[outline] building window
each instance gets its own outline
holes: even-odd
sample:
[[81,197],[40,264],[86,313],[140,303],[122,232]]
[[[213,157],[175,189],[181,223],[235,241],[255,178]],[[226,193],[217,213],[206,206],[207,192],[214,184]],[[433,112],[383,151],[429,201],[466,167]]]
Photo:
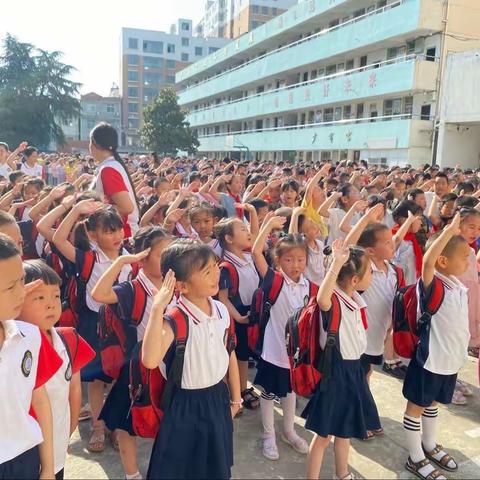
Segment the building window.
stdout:
[[139,65],[139,56],[137,55],[128,55],[128,64],[131,65]]
[[166,63],[166,67],[169,69],[174,69],[176,66],[176,61],[174,60],[167,60]]
[[139,128],[139,119],[128,119],[128,129],[135,129],[135,130]]
[[128,112],[131,113],[138,113],[139,111],[139,104],[137,103],[128,103]]
[[158,57],[143,56],[143,62],[144,68],[161,68],[163,59]]
[[254,14],[258,14],[259,12],[259,6],[257,5],[253,5],[252,8],[252,13]]
[[277,14],[277,9],[276,7],[272,7],[272,16],[276,16]]
[[138,48],[138,39],[134,38],[129,38],[128,41],[128,47],[129,49],[133,49],[137,50]]
[[144,88],[143,91],[143,96],[144,102],[148,102],[147,103],[151,101],[158,95],[159,91],[156,89],[148,88]]
[[184,47],[188,47],[189,45],[189,39],[185,37],[182,37],[182,46]]
[[269,13],[268,7],[266,6],[262,6],[261,11],[262,15],[268,15]]
[[431,105],[423,105],[421,108],[421,120],[430,120],[431,110]]
[[404,113],[408,115],[411,115],[413,111],[413,97],[409,96],[411,97],[406,97],[404,100]]
[[171,85],[175,84],[175,76],[167,75],[166,79],[166,83]]
[[201,47],[195,47],[195,55],[198,56],[202,56],[203,54],[203,48]]
[[175,45],[173,44],[167,44],[167,53],[169,53],[174,54],[175,52]]
[[144,77],[144,85],[159,84],[161,84],[162,80],[162,77],[160,73],[155,73],[145,72]]
[[209,47],[209,54],[211,54],[217,51],[219,49],[216,47]]
[[157,41],[144,41],[143,44],[143,51],[146,52],[151,53],[155,53],[159,54],[163,53],[163,42]]
[[133,71],[129,70],[128,73],[128,81],[138,81],[139,79],[139,75],[138,71]]
[[136,87],[128,87],[128,97],[137,98],[138,98],[139,94],[139,89]]
[[182,53],[181,56],[181,60],[185,62],[188,62],[189,60],[189,55],[186,53]]
[[186,22],[182,22],[181,25],[182,30],[187,31],[191,30],[190,29],[190,27],[189,23]]
[[115,113],[115,108],[114,104],[107,104],[106,107],[106,112],[109,113]]

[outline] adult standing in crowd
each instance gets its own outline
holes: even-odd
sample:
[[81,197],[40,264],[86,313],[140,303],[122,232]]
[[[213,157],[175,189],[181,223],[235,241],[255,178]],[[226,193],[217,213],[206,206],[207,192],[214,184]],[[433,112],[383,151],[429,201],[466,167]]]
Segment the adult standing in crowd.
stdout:
[[98,193],[104,197],[107,202],[115,206],[123,219],[125,238],[130,238],[138,230],[139,216],[139,210],[134,187],[126,166],[118,153],[118,135],[116,129],[105,123],[101,123],[92,130],[90,136],[90,153],[94,158],[98,166],[98,171],[92,186]]

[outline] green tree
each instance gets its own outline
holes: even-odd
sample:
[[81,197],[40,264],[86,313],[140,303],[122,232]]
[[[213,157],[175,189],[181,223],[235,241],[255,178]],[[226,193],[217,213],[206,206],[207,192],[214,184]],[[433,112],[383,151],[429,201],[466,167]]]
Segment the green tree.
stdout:
[[44,148],[48,146],[52,140],[61,145],[65,143],[65,138],[60,124],[71,120],[79,115],[80,107],[78,96],[80,84],[69,79],[75,68],[61,62],[62,53],[58,51],[49,52],[37,48],[31,44],[20,42],[8,33],[3,43],[3,52],[0,58],[0,129],[1,140],[16,146],[21,140],[27,140],[31,144]]
[[174,88],[168,87],[163,89],[150,105],[143,110],[144,123],[140,131],[142,141],[145,147],[158,153],[175,155],[180,150],[186,151],[190,153],[195,153],[199,145],[197,134],[190,127],[190,125],[185,118],[188,111],[178,105],[178,98]]

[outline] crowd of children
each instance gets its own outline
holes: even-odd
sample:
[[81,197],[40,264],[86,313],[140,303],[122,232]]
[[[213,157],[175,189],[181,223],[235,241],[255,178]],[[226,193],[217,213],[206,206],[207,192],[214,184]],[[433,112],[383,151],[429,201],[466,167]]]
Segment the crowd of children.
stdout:
[[[333,437],[337,479],[353,479],[348,463],[350,439],[369,440],[384,433],[369,382],[374,366],[403,381],[406,468],[420,479],[442,479],[459,465],[437,441],[438,404],[465,404],[473,389],[456,379],[469,354],[477,357],[480,344],[480,200],[480,172],[432,166],[383,168],[356,161],[298,163],[175,158],[152,155],[121,157],[117,152],[118,138],[114,128],[102,123],[91,132],[91,157],[45,156],[40,167],[38,150],[24,142],[11,153],[4,142],[0,147],[0,478],[63,478],[69,439],[79,420],[91,419],[92,430],[87,447],[92,454],[104,451],[107,436],[119,452],[126,479],[142,479],[137,458],[136,436],[155,437],[146,478],[230,478],[234,460],[232,419],[249,410],[260,409],[262,426],[261,451],[268,460],[279,459],[273,402],[279,400],[284,414],[280,439],[306,458],[306,476],[319,479],[325,452]],[[317,367],[321,375],[302,415],[314,436],[310,446],[295,426],[296,396],[291,359],[286,346],[286,327],[291,318],[313,302],[319,331]],[[414,341],[407,356],[399,345],[406,337],[396,324],[407,317],[414,301],[414,324],[408,338]],[[77,172],[69,177],[59,173],[67,164]],[[398,306],[409,295],[410,301],[399,315]],[[257,370],[249,383],[249,367]]]

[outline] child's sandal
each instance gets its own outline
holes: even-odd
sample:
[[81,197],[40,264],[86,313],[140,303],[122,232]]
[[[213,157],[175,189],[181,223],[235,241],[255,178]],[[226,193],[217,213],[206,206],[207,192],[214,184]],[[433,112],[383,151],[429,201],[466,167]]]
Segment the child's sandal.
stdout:
[[243,401],[243,407],[247,409],[252,410],[257,409],[260,405],[260,401],[259,397],[255,394],[253,387],[249,388],[248,388],[241,392],[241,394]]
[[[437,444],[435,448],[432,451],[428,452],[422,447],[427,458],[441,468],[450,472],[454,472],[458,470],[458,465],[454,459],[448,453],[444,451],[442,445]],[[443,451],[444,455],[443,455],[438,459],[434,456]],[[448,466],[449,462],[452,462],[456,465],[453,467]]]
[[105,447],[105,430],[103,426],[98,427],[93,427],[91,436],[88,443],[87,448],[89,452],[94,453],[100,453],[104,451]]
[[421,473],[420,474],[420,470],[428,465],[431,465],[430,461],[426,458],[416,463],[412,461],[410,457],[409,457],[404,468],[419,478],[423,480],[430,480],[445,479],[442,473],[435,469],[434,469],[426,476]]

